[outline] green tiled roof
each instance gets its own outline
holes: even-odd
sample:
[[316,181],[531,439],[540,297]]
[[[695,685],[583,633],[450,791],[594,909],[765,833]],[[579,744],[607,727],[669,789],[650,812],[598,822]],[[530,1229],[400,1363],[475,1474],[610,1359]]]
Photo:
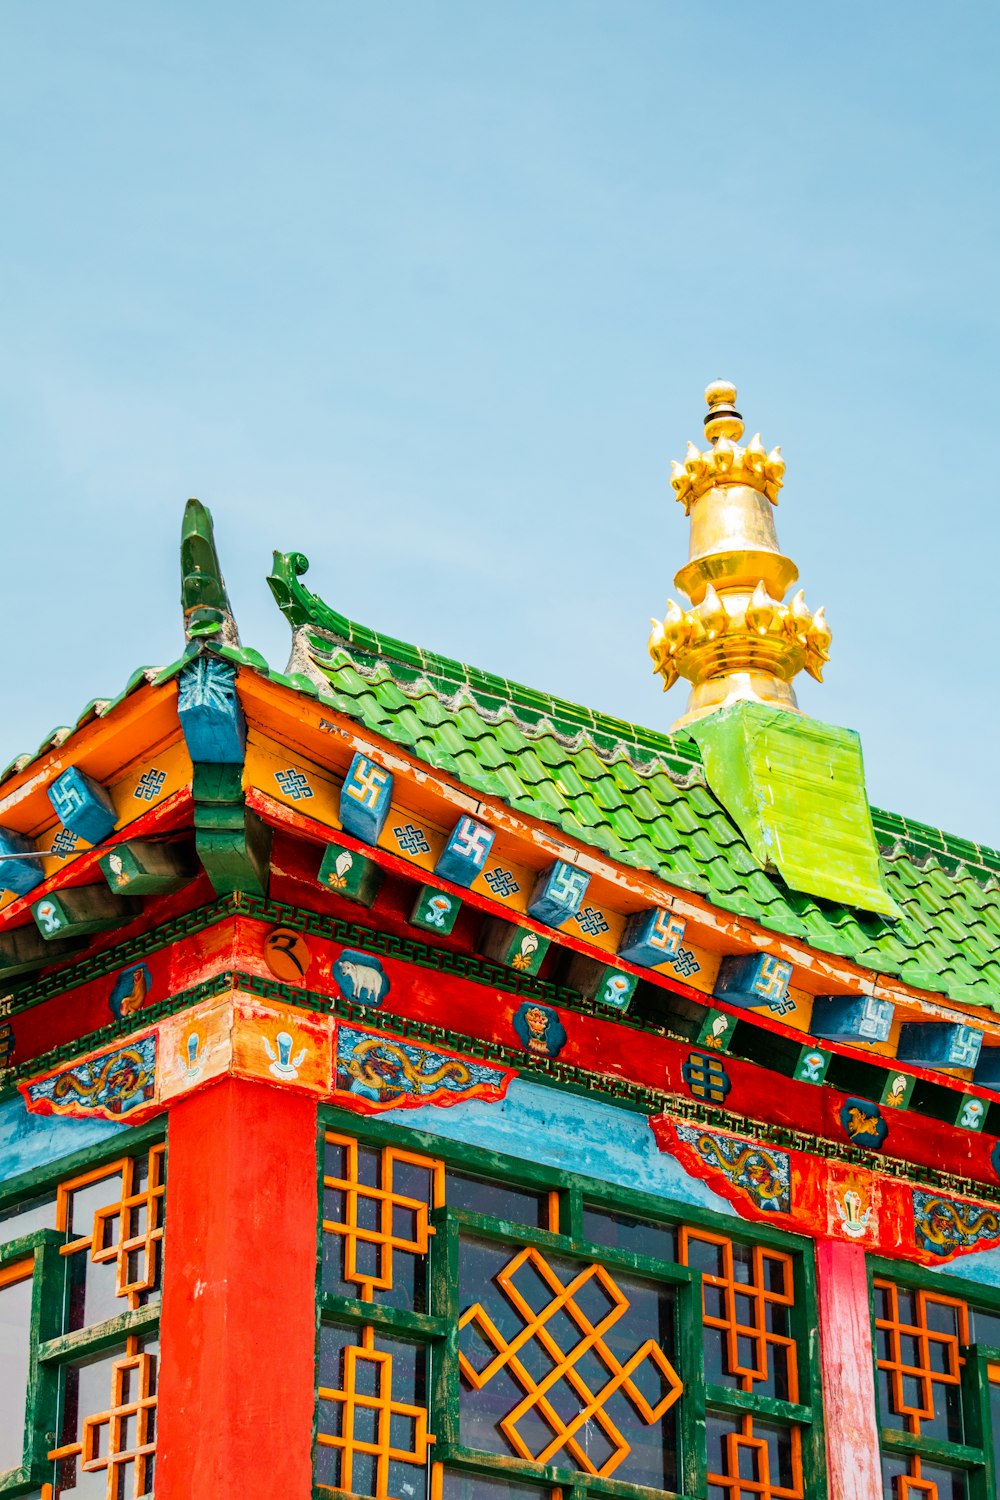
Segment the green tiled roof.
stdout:
[[673,885],[701,894],[714,906],[753,920],[762,926],[927,991],[942,993],[957,1001],[1000,1009],[1000,854],[873,809],[885,883],[901,914],[898,921],[804,895],[758,865],[740,831],[709,789],[694,740],[642,729],[375,633],[338,614],[300,584],[308,563],[299,555],[276,555],[271,587],[295,634],[290,680],[309,687],[333,707],[482,794],[500,798],[514,809],[551,824],[625,865],[651,872]]

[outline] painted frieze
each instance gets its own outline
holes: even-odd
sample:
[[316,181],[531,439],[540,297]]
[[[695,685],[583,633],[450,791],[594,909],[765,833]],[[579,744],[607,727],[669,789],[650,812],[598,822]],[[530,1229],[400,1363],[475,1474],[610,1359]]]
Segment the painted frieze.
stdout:
[[42,1114],[59,1114],[81,1117],[93,1116],[116,1120],[154,1100],[157,1053],[157,1035],[151,1033],[133,1039],[115,1048],[66,1066],[20,1087],[30,1112]]
[[[451,1106],[468,1099],[497,1100],[503,1097],[515,1072],[512,1068],[492,1067],[421,1044],[340,1023],[336,1031],[335,1096],[348,1107],[367,1113],[432,1104]],[[339,1099],[345,1093],[349,1100]]]

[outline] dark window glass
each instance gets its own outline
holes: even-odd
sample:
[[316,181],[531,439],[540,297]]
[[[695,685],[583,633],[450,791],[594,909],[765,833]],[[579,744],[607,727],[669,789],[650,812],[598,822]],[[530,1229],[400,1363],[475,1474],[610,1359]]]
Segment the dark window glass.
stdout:
[[13,1267],[0,1269],[0,1473],[20,1465],[23,1457],[27,1389],[30,1353],[33,1260],[29,1259]]
[[36,1230],[55,1227],[55,1195],[51,1194],[8,1209],[0,1214],[0,1244],[6,1244],[13,1240],[32,1233]]
[[448,1170],[446,1174],[446,1200],[448,1207],[486,1215],[493,1219],[536,1228],[549,1229],[548,1193],[531,1191],[507,1184]]
[[584,1239],[590,1242],[668,1262],[676,1262],[676,1232],[672,1227],[653,1223],[627,1215],[585,1206],[583,1218]]

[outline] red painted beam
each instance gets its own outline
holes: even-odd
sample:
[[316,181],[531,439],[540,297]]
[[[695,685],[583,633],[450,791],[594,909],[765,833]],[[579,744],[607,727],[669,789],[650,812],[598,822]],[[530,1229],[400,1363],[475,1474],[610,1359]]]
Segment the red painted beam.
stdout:
[[837,1241],[821,1241],[816,1246],[818,1307],[829,1500],[871,1500],[882,1493],[880,1448],[873,1369],[873,1343],[864,1247]]
[[302,1500],[311,1493],[311,1447],[315,1396],[316,1260],[318,1205],[315,1101],[294,1091],[229,1078],[174,1105],[169,1115],[156,1500],[274,1500],[275,1495]]

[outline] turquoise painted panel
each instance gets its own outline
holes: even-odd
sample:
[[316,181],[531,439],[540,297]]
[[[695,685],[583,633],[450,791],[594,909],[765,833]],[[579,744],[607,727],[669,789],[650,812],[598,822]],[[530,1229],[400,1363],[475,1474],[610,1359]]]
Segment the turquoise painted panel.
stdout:
[[458,820],[436,865],[436,873],[458,885],[468,887],[482,871],[486,863],[495,838],[494,830],[466,815]]
[[578,913],[590,882],[590,876],[579,868],[562,860],[557,860],[539,874],[528,904],[528,913],[534,920],[557,928]]
[[45,1166],[84,1148],[127,1130],[127,1126],[112,1121],[29,1114],[22,1099],[18,1097],[0,1104],[0,1182],[6,1182],[28,1171]]
[[1000,1247],[976,1253],[972,1252],[960,1256],[944,1264],[931,1263],[927,1268],[937,1274],[945,1276],[955,1276],[987,1286],[1000,1289]]
[[628,1189],[645,1192],[673,1202],[708,1208],[737,1218],[734,1208],[701,1182],[689,1176],[675,1160],[659,1150],[645,1117],[598,1101],[562,1093],[521,1080],[513,1080],[505,1099],[495,1104],[469,1100],[444,1111],[433,1106],[407,1111],[405,1124],[437,1136],[590,1177]]
[[354,755],[342,788],[339,808],[342,825],[348,833],[366,843],[376,844],[390,810],[393,782],[393,775],[359,752]]
[[114,829],[117,816],[108,791],[74,765],[61,774],[48,789],[48,797],[58,817],[67,830],[93,844],[100,844]]
[[242,764],[245,752],[246,736],[245,720],[237,697],[235,668],[229,663],[210,656],[198,656],[181,674],[178,684],[177,712],[191,758],[195,763]]

